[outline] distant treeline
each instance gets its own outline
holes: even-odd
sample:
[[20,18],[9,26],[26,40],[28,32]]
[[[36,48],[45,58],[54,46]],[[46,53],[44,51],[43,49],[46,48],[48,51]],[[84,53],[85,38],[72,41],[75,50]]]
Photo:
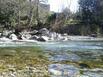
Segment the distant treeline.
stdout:
[[50,7],[47,3],[46,5],[47,0],[0,0],[0,27],[8,29],[39,29],[45,27],[52,31],[54,31],[62,33],[67,33],[71,35],[90,35],[94,34],[98,36],[102,36],[103,34],[103,0],[80,0],[78,1],[79,5],[79,8],[77,12],[76,13],[72,13],[70,10],[70,7],[63,9],[61,13],[54,13],[49,11],[50,9]]
[[56,16],[55,18],[55,14],[50,18],[54,17],[55,21],[54,23],[55,23],[53,27],[54,29],[55,30],[59,32],[67,32],[68,34],[83,35],[90,35],[94,34],[98,36],[102,36],[103,34],[103,0],[79,0],[79,8],[77,12],[75,13],[70,12],[69,8],[65,8],[62,13],[56,15]]

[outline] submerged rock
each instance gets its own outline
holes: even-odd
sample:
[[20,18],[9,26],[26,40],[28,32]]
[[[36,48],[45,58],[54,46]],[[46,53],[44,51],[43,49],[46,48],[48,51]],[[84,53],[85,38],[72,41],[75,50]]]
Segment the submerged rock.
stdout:
[[76,62],[80,60],[80,57],[78,55],[74,54],[62,54],[58,55],[54,55],[49,58],[50,60],[58,62],[61,61],[69,61]]
[[82,71],[82,75],[79,77],[103,77],[103,69],[99,68],[96,68],[92,69],[83,69]]
[[79,77],[80,73],[79,74],[79,69],[76,67],[72,65],[60,64],[52,64],[50,65],[49,65],[48,69],[50,73],[53,77],[60,77],[58,76],[65,77]]
[[91,72],[87,71],[89,72],[84,72],[84,75],[90,77],[103,77],[103,72],[99,73],[100,72],[95,73],[97,72]]
[[90,68],[90,66],[84,63],[81,63],[79,64],[80,68]]

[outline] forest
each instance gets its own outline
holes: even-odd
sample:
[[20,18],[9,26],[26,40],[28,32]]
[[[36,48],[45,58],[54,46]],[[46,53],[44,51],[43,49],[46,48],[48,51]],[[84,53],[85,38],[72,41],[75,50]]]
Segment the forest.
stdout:
[[5,29],[9,30],[13,30],[20,31],[26,29],[26,30],[30,30],[37,29],[37,30],[42,28],[46,28],[52,31],[54,31],[60,33],[66,33],[70,35],[88,35],[92,36],[93,35],[98,36],[102,36],[103,34],[103,0],[80,0],[78,1],[79,5],[79,8],[75,13],[71,12],[69,5],[68,7],[63,9],[62,12],[58,13],[56,12],[52,12],[50,11],[50,7],[48,3],[48,0],[0,0],[0,32],[1,32]]

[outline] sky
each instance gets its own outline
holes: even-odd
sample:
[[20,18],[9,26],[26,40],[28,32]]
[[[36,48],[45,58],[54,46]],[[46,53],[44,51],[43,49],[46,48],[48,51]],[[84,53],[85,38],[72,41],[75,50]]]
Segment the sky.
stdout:
[[[77,12],[76,11],[78,8],[78,0],[48,0],[48,1],[50,5],[50,10],[56,12],[61,12],[62,10],[63,9],[69,6],[70,6],[70,10],[73,12]],[[71,6],[70,4],[71,2]]]

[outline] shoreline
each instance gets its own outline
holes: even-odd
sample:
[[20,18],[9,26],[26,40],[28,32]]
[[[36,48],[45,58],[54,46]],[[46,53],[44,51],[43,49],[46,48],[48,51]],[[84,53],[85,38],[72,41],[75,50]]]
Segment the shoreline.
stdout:
[[103,41],[103,37],[96,37],[82,36],[67,36],[66,38],[69,40],[52,40],[42,41],[32,40],[28,39],[22,40],[16,39],[18,40],[13,40],[5,37],[1,38],[0,37],[0,42],[29,42],[33,43],[44,42],[51,42],[62,41],[60,42],[65,41]]

